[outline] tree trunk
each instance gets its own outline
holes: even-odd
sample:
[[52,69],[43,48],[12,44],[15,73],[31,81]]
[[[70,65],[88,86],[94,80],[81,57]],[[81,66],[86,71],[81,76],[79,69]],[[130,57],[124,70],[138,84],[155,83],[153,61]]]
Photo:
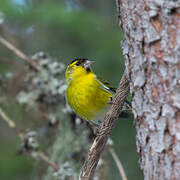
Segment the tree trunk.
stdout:
[[122,44],[123,52],[126,59],[126,67],[129,73],[130,85],[131,92],[133,99],[132,105],[135,118],[135,124],[137,132],[136,141],[138,150],[140,157],[140,165],[143,171],[145,179],[163,180],[165,179],[180,180],[180,1],[160,0],[145,1],[139,0],[117,0],[118,12],[121,26],[124,32],[125,39]]

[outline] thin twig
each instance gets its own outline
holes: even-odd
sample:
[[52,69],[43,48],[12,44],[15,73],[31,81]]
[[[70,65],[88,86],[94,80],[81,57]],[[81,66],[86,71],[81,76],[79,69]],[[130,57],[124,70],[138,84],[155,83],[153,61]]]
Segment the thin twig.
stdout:
[[0,107],[0,116],[6,121],[10,128],[15,128],[16,126],[15,122],[10,119],[4,112]]
[[[45,162],[55,170],[53,171],[58,171],[58,169],[59,169],[57,164],[49,159],[49,157],[42,152],[40,151],[35,151],[34,153],[36,154],[34,157],[33,153],[31,153],[32,157],[36,158],[37,156],[42,160]],[[1,107],[0,110],[0,115],[5,122],[10,126],[8,127],[15,129],[13,128],[17,128],[16,123],[6,115],[6,114],[2,109]],[[15,131],[17,132],[17,136],[22,140],[23,138],[23,134],[21,132]]]
[[110,134],[114,125],[116,121],[117,120],[129,91],[129,82],[127,78],[125,72],[120,82],[120,84],[116,94],[114,98],[111,106],[106,115],[104,120],[100,125],[97,136],[94,141],[89,151],[88,156],[83,166],[82,170],[80,174],[79,180],[92,180],[94,173],[100,157],[102,153]]
[[41,159],[47,163],[56,171],[60,170],[59,169],[59,168],[56,163],[50,160],[49,157],[42,152],[38,152],[40,153],[38,154],[40,158]]
[[109,152],[110,152],[118,168],[120,174],[122,178],[122,180],[128,180],[125,172],[121,162],[115,152],[113,148],[109,148]]
[[30,60],[31,59],[27,57],[23,52],[18,49],[13,45],[1,36],[0,37],[0,42],[5,46],[12,51],[19,57],[32,67],[34,69],[38,72],[39,70],[37,66]]

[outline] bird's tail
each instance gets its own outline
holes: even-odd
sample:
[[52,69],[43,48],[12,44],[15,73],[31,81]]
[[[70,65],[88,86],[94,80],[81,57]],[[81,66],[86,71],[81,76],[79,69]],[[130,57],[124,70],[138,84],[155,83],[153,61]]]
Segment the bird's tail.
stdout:
[[131,102],[130,102],[127,100],[125,100],[122,110],[119,116],[121,118],[129,118],[130,116],[130,114],[132,110]]
[[126,99],[124,103],[124,104],[123,108],[126,108],[124,109],[122,109],[128,111],[132,111],[132,107],[131,102]]

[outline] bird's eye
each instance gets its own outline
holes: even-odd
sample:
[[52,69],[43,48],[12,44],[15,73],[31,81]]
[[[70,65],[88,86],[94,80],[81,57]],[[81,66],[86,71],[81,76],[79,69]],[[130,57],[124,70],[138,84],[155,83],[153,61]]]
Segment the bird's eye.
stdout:
[[75,64],[78,66],[81,64],[79,61]]

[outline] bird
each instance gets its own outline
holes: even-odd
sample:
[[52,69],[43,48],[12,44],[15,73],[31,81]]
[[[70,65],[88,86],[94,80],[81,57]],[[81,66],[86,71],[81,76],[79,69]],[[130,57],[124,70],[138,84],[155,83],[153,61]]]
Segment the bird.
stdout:
[[108,107],[109,106],[112,99],[116,92],[116,88],[112,87],[109,83],[105,81],[94,73],[91,66],[94,62],[95,61],[90,60],[87,58],[76,58],[68,65],[66,69],[65,76],[67,86],[66,93],[66,100],[67,102],[76,114],[80,117],[94,124],[99,125],[103,120]]

